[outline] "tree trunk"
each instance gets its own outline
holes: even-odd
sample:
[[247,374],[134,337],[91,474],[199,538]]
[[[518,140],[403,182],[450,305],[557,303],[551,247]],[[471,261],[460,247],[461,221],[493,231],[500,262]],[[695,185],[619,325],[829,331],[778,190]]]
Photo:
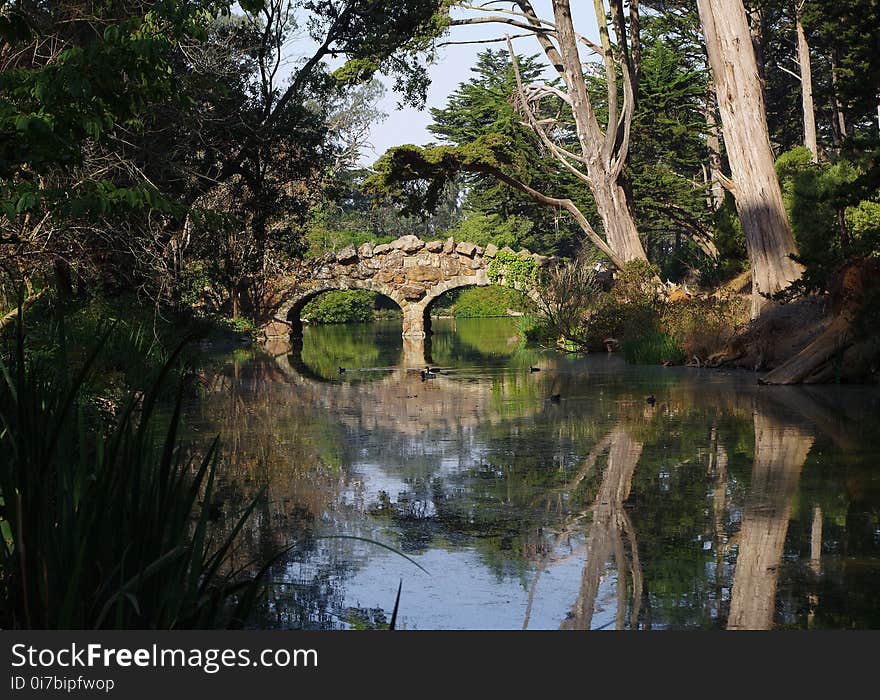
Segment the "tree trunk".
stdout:
[[[613,100],[614,106],[604,136],[598,125],[588,93],[568,0],[553,0],[554,17],[557,29],[556,33],[563,69],[563,77],[567,87],[577,132],[591,186],[609,246],[624,262],[636,259],[647,260],[644,248],[639,238],[635,220],[619,178],[629,143],[617,144],[617,75],[608,41],[607,28],[600,18],[600,8],[596,8],[603,44],[606,48],[606,80],[613,90],[609,88],[609,100]],[[624,80],[628,79],[627,69],[623,66]],[[621,139],[628,141],[629,136],[627,132]],[[630,90],[629,101],[635,99]],[[625,109],[633,109],[630,103]],[[624,115],[625,120],[632,117]]]
[[716,117],[716,97],[714,81],[710,79],[705,101],[704,117],[706,122],[706,146],[708,154],[708,170],[709,188],[708,203],[712,211],[718,211],[723,204],[725,195],[723,186],[721,182],[722,168],[720,142]]
[[647,256],[640,239],[624,188],[617,181],[603,180],[595,183],[592,189],[596,203],[598,213],[602,221],[609,247],[625,262],[633,260],[646,260]]
[[765,105],[744,7],[741,0],[698,0],[698,7],[711,68],[715,81],[725,143],[730,164],[737,208],[744,233],[752,271],[752,317],[756,318],[768,301],[762,294],[772,295],[784,289],[801,275],[802,267],[788,256],[798,253],[785,213],[781,191],[776,175],[766,119]]
[[833,94],[835,119],[834,121],[835,131],[839,136],[840,141],[846,138],[848,132],[845,113],[841,102],[838,81],[838,76],[839,70],[836,49],[831,56],[831,71]]
[[[619,581],[627,577],[622,534],[625,529],[629,536],[631,550],[634,603],[635,608],[641,595],[641,575],[637,561],[637,548],[629,520],[624,511],[623,504],[629,496],[635,470],[642,452],[643,444],[634,440],[621,425],[611,432],[608,460],[592,509],[592,519],[586,545],[586,555],[578,597],[567,618],[561,625],[561,629],[587,630],[591,628],[595,604],[603,571],[610,558],[614,557]],[[619,594],[626,591],[625,585],[619,588]]]
[[799,11],[796,16],[796,26],[798,50],[798,59],[800,68],[804,132],[804,144],[811,151],[813,163],[818,162],[818,150],[812,84],[811,62],[809,48],[800,18]]
[[791,512],[801,470],[814,438],[797,427],[785,426],[758,410],[754,414],[755,446],[751,488],[744,509],[728,621],[728,629],[766,630],[772,628],[778,575]]

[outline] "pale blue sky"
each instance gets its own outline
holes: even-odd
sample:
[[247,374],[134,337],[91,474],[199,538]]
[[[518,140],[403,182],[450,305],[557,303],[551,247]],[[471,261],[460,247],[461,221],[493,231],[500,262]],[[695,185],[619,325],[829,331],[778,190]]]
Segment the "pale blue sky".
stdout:
[[[439,60],[427,69],[431,82],[425,109],[420,111],[410,107],[398,108],[400,96],[391,90],[392,81],[378,76],[389,90],[378,107],[389,116],[372,129],[370,140],[373,147],[363,154],[362,164],[368,166],[390,147],[410,143],[421,145],[433,140],[426,127],[431,123],[429,108],[445,105],[449,94],[461,83],[469,79],[478,53],[489,48],[498,49],[506,47],[504,42],[488,44],[446,46],[439,49]],[[516,27],[500,24],[482,24],[454,28],[441,40],[466,41],[502,38],[507,32],[513,36],[524,32]],[[572,13],[576,31],[598,43],[598,33],[592,4],[572,0]],[[295,63],[314,49],[314,43],[303,34],[292,39],[288,45],[289,54],[285,63]],[[514,38],[515,51],[521,54],[540,54],[541,50],[535,37]],[[540,17],[549,19],[553,16],[550,0],[533,0],[533,6]],[[487,13],[457,10],[453,16],[486,16]],[[596,60],[586,51],[582,51],[583,61]]]
[[[421,145],[435,139],[426,129],[431,122],[429,108],[445,105],[449,94],[455,90],[458,85],[471,77],[471,69],[476,62],[477,54],[489,48],[497,49],[505,48],[505,43],[448,46],[440,49],[440,60],[427,69],[431,81],[426,108],[421,111],[411,108],[397,109],[398,96],[389,89],[380,108],[389,115],[383,122],[375,126],[370,136],[374,151],[365,153],[363,159],[364,165],[370,165],[390,147],[408,143]],[[468,41],[503,37],[505,33],[518,34],[523,32],[515,27],[499,24],[484,24],[453,28],[447,39],[455,41]],[[573,0],[572,13],[576,31],[598,43],[598,33],[592,4]],[[540,47],[534,37],[524,37],[514,40],[515,51],[521,54],[540,54]],[[539,17],[551,19],[553,15],[549,0],[535,0],[533,4]],[[454,16],[472,16],[486,13],[460,12]],[[586,51],[582,55],[585,61],[591,58]],[[383,81],[390,89],[390,81]]]

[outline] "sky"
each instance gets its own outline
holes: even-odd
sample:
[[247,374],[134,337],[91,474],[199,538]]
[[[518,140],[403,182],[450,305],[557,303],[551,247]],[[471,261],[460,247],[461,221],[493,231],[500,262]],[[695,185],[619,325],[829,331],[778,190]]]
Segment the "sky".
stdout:
[[[496,49],[506,48],[504,42],[488,44],[453,45],[439,48],[439,60],[426,69],[431,81],[425,108],[421,111],[410,107],[399,108],[400,95],[391,90],[392,81],[378,75],[388,90],[378,107],[388,115],[386,119],[374,125],[370,135],[371,148],[365,149],[361,161],[362,166],[369,167],[390,147],[405,144],[423,145],[436,139],[426,129],[431,122],[430,107],[444,107],[450,94],[463,82],[469,79],[478,53],[489,48]],[[449,35],[440,40],[465,41],[503,38],[506,33],[517,35],[523,31],[508,25],[484,24],[452,28]],[[572,14],[576,31],[598,43],[598,34],[592,4],[572,0]],[[309,56],[315,45],[306,35],[301,35],[290,44],[291,64],[296,62],[296,55]],[[540,46],[533,36],[514,39],[515,50],[522,54],[540,54]],[[540,18],[553,17],[550,0],[533,0],[533,5]],[[454,16],[485,15],[485,13],[457,11]],[[336,65],[331,63],[331,68],[338,68],[339,60]],[[584,54],[583,59],[588,60],[589,56]]]
[[[497,50],[505,48],[505,42],[490,44],[466,45],[454,45],[440,48],[438,61],[427,69],[431,82],[425,109],[420,111],[410,107],[398,108],[399,96],[390,89],[391,81],[383,80],[388,88],[385,98],[379,106],[388,116],[384,121],[374,126],[370,140],[373,148],[363,154],[362,165],[369,166],[390,147],[409,143],[420,145],[437,139],[426,130],[431,121],[429,108],[444,106],[450,93],[471,77],[471,69],[476,63],[476,57],[480,52],[490,48]],[[454,41],[464,41],[503,37],[507,31],[512,35],[522,33],[518,28],[504,25],[483,25],[454,27],[447,38]],[[592,3],[572,1],[572,14],[576,31],[598,43],[598,35]],[[514,46],[517,53],[530,54],[540,53],[540,46],[534,37],[514,38]],[[549,0],[533,0],[533,6],[541,18],[552,18],[553,14]],[[460,12],[456,16],[477,15],[482,14],[473,12],[466,13]]]

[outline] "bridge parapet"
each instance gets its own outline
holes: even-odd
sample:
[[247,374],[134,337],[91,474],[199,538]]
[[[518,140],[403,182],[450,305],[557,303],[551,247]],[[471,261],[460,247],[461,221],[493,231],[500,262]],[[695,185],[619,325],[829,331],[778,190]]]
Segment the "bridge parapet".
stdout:
[[[273,323],[266,328],[267,336],[301,333],[300,311],[309,300],[321,293],[332,290],[365,289],[392,298],[403,311],[403,336],[408,337],[425,337],[429,305],[441,295],[455,288],[505,283],[503,266],[492,263],[500,254],[533,261],[536,269],[557,263],[556,258],[531,253],[524,249],[516,253],[509,248],[500,249],[491,244],[485,248],[469,242],[457,242],[453,239],[425,241],[414,235],[407,235],[387,244],[364,243],[359,248],[350,245],[335,253],[328,253],[321,257],[300,261],[290,275],[278,281],[279,302]],[[535,289],[519,283],[511,285],[538,300],[539,295]]]

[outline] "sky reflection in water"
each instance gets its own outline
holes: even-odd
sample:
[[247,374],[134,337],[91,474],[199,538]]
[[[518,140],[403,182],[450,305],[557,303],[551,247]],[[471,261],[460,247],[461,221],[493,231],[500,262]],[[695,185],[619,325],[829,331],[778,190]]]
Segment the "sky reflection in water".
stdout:
[[[223,357],[221,372],[206,374],[207,394],[186,409],[193,435],[221,434],[227,456],[221,487],[224,513],[234,513],[265,483],[268,493],[246,535],[242,557],[269,554],[296,540],[299,546],[272,571],[272,594],[253,625],[269,627],[374,627],[388,624],[399,580],[403,581],[398,627],[417,628],[880,628],[880,393],[872,387],[812,388],[759,387],[750,373],[628,366],[615,356],[575,358],[525,349],[518,340],[516,319],[435,321],[427,361],[443,370],[438,378],[421,381],[419,348],[403,348],[398,324],[307,328],[301,349],[271,348],[276,356]],[[359,540],[322,538],[337,535],[371,538],[401,551],[430,571],[428,576],[398,554]]]

